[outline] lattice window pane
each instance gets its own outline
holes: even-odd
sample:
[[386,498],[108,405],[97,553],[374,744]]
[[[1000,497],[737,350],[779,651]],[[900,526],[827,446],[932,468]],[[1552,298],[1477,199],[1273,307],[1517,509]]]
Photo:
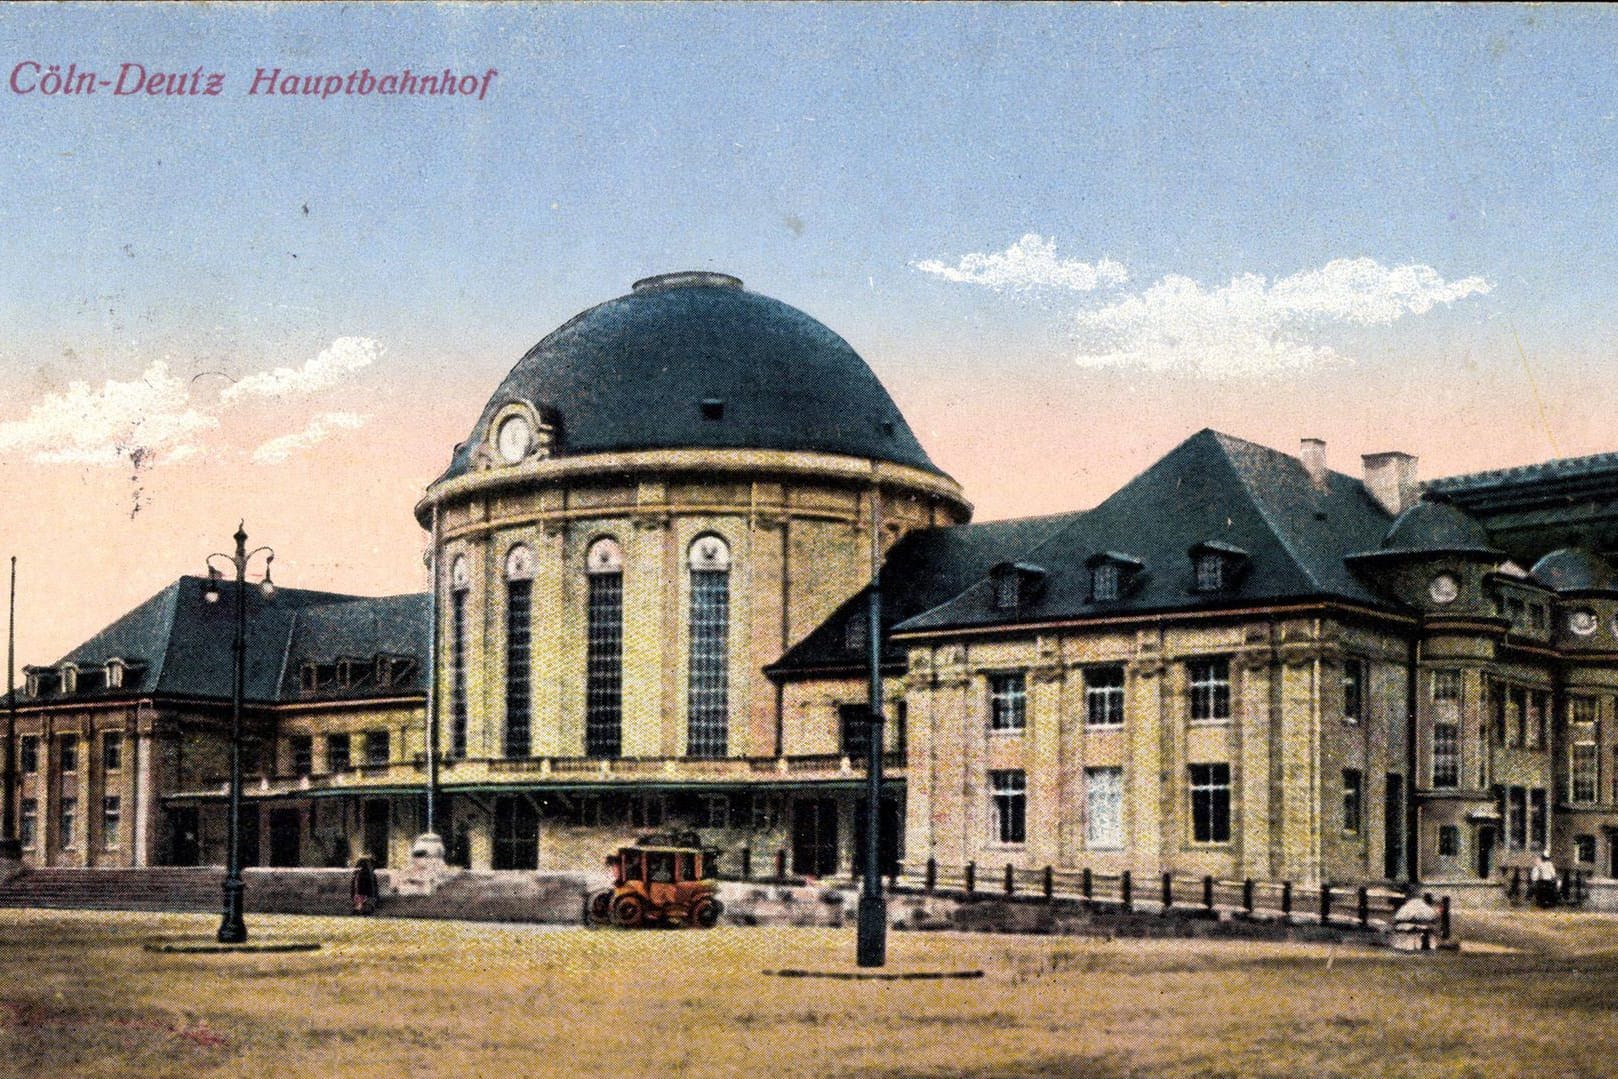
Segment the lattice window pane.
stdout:
[[468,716],[466,623],[467,619],[467,594],[464,590],[453,593],[452,606],[450,670],[451,732],[450,756],[455,760],[467,757]]
[[587,630],[586,754],[592,757],[615,757],[621,754],[622,699],[622,573],[591,573],[588,578]]
[[687,753],[697,757],[723,757],[728,751],[728,663],[729,575],[726,569],[692,569],[691,588]]
[[503,752],[507,758],[526,757],[531,751],[530,715],[531,705],[530,668],[531,660],[531,582],[526,580],[507,581],[506,702],[506,719]]

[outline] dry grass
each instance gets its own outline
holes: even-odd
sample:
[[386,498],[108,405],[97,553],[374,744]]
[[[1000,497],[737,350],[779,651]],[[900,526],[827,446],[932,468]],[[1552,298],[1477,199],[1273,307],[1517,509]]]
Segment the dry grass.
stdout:
[[891,937],[891,970],[982,968],[987,977],[977,981],[875,983],[765,977],[764,968],[851,969],[852,931],[723,928],[708,932],[627,932],[430,922],[253,917],[255,938],[315,936],[327,946],[313,954],[165,955],[141,950],[154,936],[209,936],[216,921],[207,917],[0,911],[0,1073],[33,1076],[739,1076],[1026,1077],[1333,1076],[1596,1076],[1618,1070],[1618,920],[1542,915],[1489,916],[1472,930],[1534,951],[1417,958],[1317,946],[903,934]]

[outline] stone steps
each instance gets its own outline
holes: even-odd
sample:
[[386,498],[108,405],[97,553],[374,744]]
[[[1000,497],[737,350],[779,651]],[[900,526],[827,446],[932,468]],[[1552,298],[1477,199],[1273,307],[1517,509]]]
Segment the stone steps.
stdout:
[[195,868],[101,869],[89,868],[54,868],[27,870],[0,885],[0,907],[74,909],[189,911],[211,911],[221,907],[224,870],[213,867]]

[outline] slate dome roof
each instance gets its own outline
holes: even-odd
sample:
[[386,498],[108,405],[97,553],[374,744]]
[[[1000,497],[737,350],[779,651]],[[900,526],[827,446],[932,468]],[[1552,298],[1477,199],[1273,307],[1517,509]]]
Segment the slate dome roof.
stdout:
[[1491,546],[1487,532],[1482,524],[1449,502],[1423,500],[1408,508],[1395,519],[1381,545],[1383,551],[1490,551]]
[[1618,591],[1618,577],[1607,562],[1592,552],[1580,548],[1564,547],[1549,552],[1535,563],[1530,572],[1534,579],[1559,592],[1592,591]]
[[491,397],[466,443],[457,449],[443,481],[465,473],[497,410],[514,399],[531,402],[556,424],[555,456],[676,448],[739,448],[820,452],[878,459],[938,472],[880,382],[859,355],[836,332],[794,307],[743,288],[739,279],[707,271],[659,275],[636,282],[630,293],[586,310],[548,335],[521,358]]

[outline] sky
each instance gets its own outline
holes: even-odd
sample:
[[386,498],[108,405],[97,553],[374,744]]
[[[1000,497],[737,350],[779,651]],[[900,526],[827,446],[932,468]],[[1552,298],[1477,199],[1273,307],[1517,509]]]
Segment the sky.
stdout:
[[[581,5],[4,5],[0,19],[0,465],[0,557],[18,557],[17,664],[46,663],[229,543],[238,521],[275,551],[278,583],[377,594],[423,589],[423,536],[411,511],[510,366],[550,329],[644,276],[679,269],[718,269],[813,315],[845,337],[881,377],[935,462],[963,485],[981,520],[1088,507],[1203,426],[1295,452],[1300,437],[1325,438],[1331,466],[1355,475],[1361,453],[1405,449],[1428,477],[1615,450],[1618,251],[1618,18],[1600,7],[714,4]],[[453,72],[457,95],[362,95],[362,77],[398,77]]]

